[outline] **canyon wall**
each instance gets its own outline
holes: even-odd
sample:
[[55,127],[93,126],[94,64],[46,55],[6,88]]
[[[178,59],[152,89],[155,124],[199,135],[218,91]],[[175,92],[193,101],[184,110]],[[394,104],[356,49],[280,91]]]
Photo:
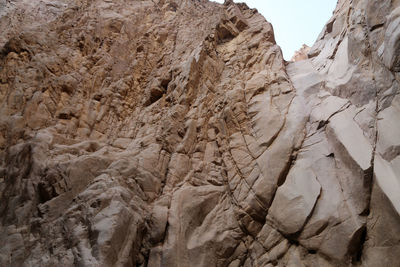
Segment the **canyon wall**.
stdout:
[[399,92],[400,50],[400,0],[339,0],[336,9],[304,61],[285,62],[271,26],[260,13],[244,4],[227,1],[223,5],[203,0],[40,0],[0,0],[0,266],[382,266],[397,266],[400,249],[400,100]]

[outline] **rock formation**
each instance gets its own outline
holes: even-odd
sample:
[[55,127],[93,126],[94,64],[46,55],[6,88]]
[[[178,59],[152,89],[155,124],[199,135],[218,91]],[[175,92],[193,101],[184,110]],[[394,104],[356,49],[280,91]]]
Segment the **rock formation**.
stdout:
[[204,0],[40,0],[0,0],[0,233],[0,266],[374,266],[397,266],[400,249],[400,106],[399,86],[400,56],[400,0],[339,0],[333,16],[308,54],[308,60],[285,64],[280,48],[275,42],[272,26],[254,9],[228,0],[222,5]]
[[311,49],[308,45],[304,44],[303,44],[301,48],[295,52],[290,61],[294,62],[304,60],[308,58],[308,53],[309,53]]

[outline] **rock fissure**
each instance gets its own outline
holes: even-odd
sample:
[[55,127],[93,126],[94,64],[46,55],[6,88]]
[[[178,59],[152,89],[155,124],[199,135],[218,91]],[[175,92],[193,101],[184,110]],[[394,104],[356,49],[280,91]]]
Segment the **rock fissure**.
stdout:
[[340,0],[331,18],[308,53],[302,50],[301,61],[285,62],[275,39],[272,26],[253,8],[227,0],[223,5],[202,0],[120,1],[86,1],[52,0],[33,4],[28,1],[0,2],[0,54],[0,241],[0,266],[74,266],[78,265],[127,266],[357,266],[396,265],[400,247],[399,153],[400,141],[398,72],[399,1]]

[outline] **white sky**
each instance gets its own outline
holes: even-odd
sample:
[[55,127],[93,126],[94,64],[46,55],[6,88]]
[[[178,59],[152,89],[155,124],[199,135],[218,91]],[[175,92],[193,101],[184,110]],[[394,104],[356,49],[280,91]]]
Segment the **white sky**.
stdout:
[[[297,50],[304,44],[312,46],[321,31],[326,23],[330,18],[338,0],[239,0],[234,2],[245,2],[251,8],[255,8],[274,26],[275,38],[278,44],[282,49],[285,59],[290,60],[296,50]],[[224,0],[215,0],[215,1],[223,4]]]

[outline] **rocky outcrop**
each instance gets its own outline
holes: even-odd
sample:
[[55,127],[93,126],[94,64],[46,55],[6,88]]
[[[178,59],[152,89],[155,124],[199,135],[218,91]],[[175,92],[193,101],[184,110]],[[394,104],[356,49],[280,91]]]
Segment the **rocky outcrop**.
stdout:
[[[339,175],[340,186],[353,220],[353,233],[358,234],[362,231],[356,260],[364,266],[374,266],[378,265],[393,266],[397,264],[392,255],[400,253],[399,221],[400,203],[398,198],[400,173],[396,159],[400,154],[395,151],[399,143],[396,132],[400,129],[395,117],[400,119],[400,112],[391,113],[398,104],[399,78],[395,65],[397,54],[392,53],[397,37],[395,27],[399,24],[395,20],[399,3],[392,1],[339,1],[333,17],[328,23],[309,53],[310,59],[300,64],[309,64],[309,70],[305,76],[314,77],[315,84],[319,83],[318,96],[314,95],[309,98],[315,107],[311,113],[311,122],[318,124],[317,131],[312,131],[311,134],[325,133],[327,139],[333,146],[332,156],[336,163],[336,171],[341,169],[351,171],[346,174]],[[388,227],[392,227],[390,237],[374,227],[388,221]],[[292,66],[294,74],[304,73],[295,62]],[[307,86],[312,82],[307,81]]]
[[228,1],[221,5],[203,0],[107,1],[99,0],[83,1],[55,0],[38,2],[15,0],[0,3],[0,47],[0,161],[0,266],[366,266],[396,266],[400,248],[400,142],[398,70],[398,1],[340,0],[333,16],[304,60],[285,64],[279,47],[275,42],[272,26],[254,9]]
[[295,52],[290,61],[294,62],[304,60],[308,58],[308,53],[310,52],[311,48],[305,44],[303,44],[301,48]]

